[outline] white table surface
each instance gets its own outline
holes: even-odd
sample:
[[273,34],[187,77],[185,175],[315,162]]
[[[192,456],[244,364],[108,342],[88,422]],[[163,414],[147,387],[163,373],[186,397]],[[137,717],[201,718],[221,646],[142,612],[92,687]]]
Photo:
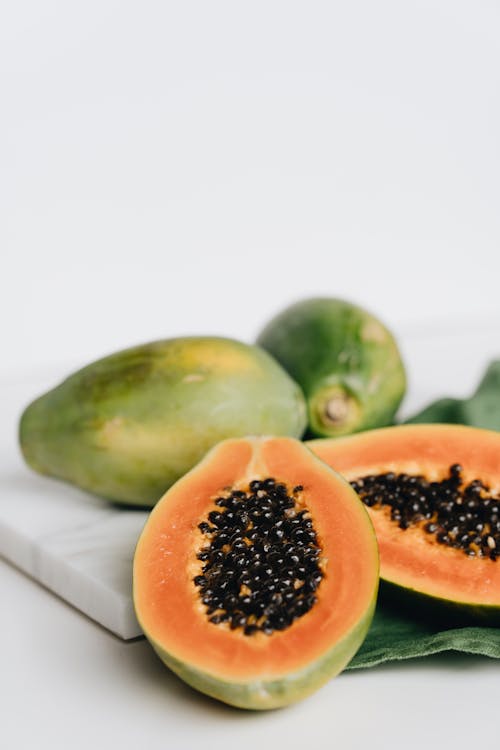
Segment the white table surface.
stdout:
[[147,748],[151,750],[234,747],[246,750],[253,747],[302,749],[317,740],[324,747],[393,749],[416,750],[451,746],[460,750],[477,746],[478,734],[490,740],[483,746],[497,747],[498,686],[500,681],[500,664],[486,659],[445,655],[420,661],[343,674],[306,701],[283,710],[255,715],[231,709],[192,691],[164,668],[143,640],[127,644],[104,631],[8,565],[0,564],[0,588],[4,605],[8,602],[9,615],[2,618],[1,685],[2,747],[13,749],[24,748],[88,750],[92,748]]

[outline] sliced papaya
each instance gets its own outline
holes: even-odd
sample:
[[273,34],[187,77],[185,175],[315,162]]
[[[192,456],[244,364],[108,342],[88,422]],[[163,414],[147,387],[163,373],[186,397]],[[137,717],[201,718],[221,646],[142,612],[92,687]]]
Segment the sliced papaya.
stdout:
[[145,634],[164,663],[193,687],[224,702],[247,709],[272,709],[305,697],[343,669],[363,641],[373,615],[378,583],[378,553],[374,532],[364,506],[347,482],[314,456],[302,443],[291,438],[251,438],[225,440],[210,451],[203,461],[167,491],[151,513],[138,542],[134,559],[133,584],[135,611]]
[[326,439],[307,442],[309,447],[323,460],[349,480],[366,505],[374,525],[380,550],[381,578],[392,585],[392,591],[417,595],[420,603],[429,603],[450,614],[470,620],[476,618],[492,623],[500,623],[500,433],[461,425],[415,424],[383,428],[335,440]]
[[397,344],[392,334],[380,320],[362,308],[343,300],[331,298],[313,298],[298,302],[287,308],[268,323],[257,339],[258,343],[275,357],[303,389],[307,402],[310,434],[318,436],[335,437],[390,424],[403,397],[406,386],[405,370]]
[[210,448],[222,439],[250,434],[273,434],[300,437],[306,426],[305,402],[300,388],[268,353],[257,347],[226,338],[201,336],[170,339],[148,343],[113,354],[84,367],[29,405],[23,413],[20,424],[20,443],[26,461],[35,470],[73,483],[98,495],[124,503],[152,506],[170,485],[196,464]]

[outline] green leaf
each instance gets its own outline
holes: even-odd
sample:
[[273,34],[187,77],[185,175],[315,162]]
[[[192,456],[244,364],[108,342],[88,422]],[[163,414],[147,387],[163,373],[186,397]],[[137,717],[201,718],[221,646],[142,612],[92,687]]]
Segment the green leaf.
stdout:
[[484,627],[466,627],[443,629],[441,625],[433,628],[428,620],[416,621],[385,606],[378,605],[371,628],[365,641],[346,669],[354,669],[372,667],[388,661],[400,660],[424,656],[450,650],[496,658],[500,658],[500,628]]
[[500,361],[496,361],[491,363],[481,381],[475,394],[470,399],[463,402],[463,423],[494,430],[500,431]]
[[432,422],[449,423],[463,423],[462,408],[462,400],[454,398],[443,398],[434,402],[412,417],[405,421],[408,423],[428,423]]

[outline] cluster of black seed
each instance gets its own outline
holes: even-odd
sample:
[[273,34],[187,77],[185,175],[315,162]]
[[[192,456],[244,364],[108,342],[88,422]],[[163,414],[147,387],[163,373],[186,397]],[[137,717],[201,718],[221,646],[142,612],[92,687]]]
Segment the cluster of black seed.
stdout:
[[248,490],[228,490],[226,495],[218,497],[214,502],[219,509],[210,512],[206,521],[199,524],[199,530],[207,537],[207,543],[196,556],[204,563],[200,574],[194,578],[210,622],[216,624],[227,622],[231,629],[242,628],[246,636],[261,631],[267,635],[285,629],[311,609],[317,600],[316,591],[323,577],[320,562],[321,550],[309,511],[297,503],[298,495],[304,488],[298,484],[289,496],[286,486],[272,478],[251,481]]
[[450,466],[448,476],[440,481],[429,481],[420,475],[397,474],[392,472],[360,478],[350,483],[368,507],[387,505],[391,507],[391,518],[404,530],[413,525],[421,525],[426,533],[434,535],[438,543],[463,550],[469,556],[488,557],[494,561],[500,556],[500,498],[493,495],[484,483],[477,478],[464,486],[462,478],[462,468],[458,463]]

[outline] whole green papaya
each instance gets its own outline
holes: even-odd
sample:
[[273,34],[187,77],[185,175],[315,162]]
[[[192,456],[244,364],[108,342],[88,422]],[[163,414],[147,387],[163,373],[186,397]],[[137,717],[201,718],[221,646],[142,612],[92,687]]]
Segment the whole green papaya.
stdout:
[[154,342],[119,352],[91,364],[75,373],[27,407],[20,421],[20,444],[27,463],[39,472],[60,478],[109,499],[126,503],[152,506],[170,485],[195,465],[214,444],[228,437],[269,434],[300,437],[306,426],[306,407],[301,389],[271,356],[260,348],[229,339],[212,337],[187,337]]
[[387,328],[375,317],[360,307],[343,300],[330,298],[312,298],[294,304],[273,318],[259,336],[256,342],[275,357],[303,389],[307,400],[310,434],[317,436],[338,436],[385,425],[390,423],[405,393],[406,383],[405,369],[395,340]]

